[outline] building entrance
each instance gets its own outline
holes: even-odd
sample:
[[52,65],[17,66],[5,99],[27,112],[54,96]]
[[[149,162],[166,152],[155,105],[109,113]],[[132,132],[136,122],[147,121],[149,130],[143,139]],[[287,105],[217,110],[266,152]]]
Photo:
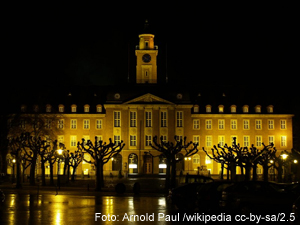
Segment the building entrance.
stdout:
[[153,172],[152,167],[153,162],[152,160],[152,156],[148,155],[145,155],[144,158],[144,174],[152,174],[152,170]]

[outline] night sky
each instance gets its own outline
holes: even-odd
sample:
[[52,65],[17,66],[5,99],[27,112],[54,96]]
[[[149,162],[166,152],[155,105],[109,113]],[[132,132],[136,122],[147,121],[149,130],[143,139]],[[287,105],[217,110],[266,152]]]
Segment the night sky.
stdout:
[[138,36],[143,30],[145,19],[149,21],[150,29],[155,35],[155,45],[158,45],[158,81],[163,84],[167,73],[170,83],[204,86],[227,85],[234,87],[243,85],[252,90],[263,92],[279,92],[293,96],[297,95],[298,82],[293,79],[299,75],[298,60],[295,56],[299,51],[299,25],[293,5],[266,5],[227,4],[206,6],[197,4],[193,5],[175,4],[162,6],[147,2],[147,4],[131,3],[96,5],[88,3],[79,3],[67,5],[10,5],[3,8],[5,17],[2,23],[3,48],[5,81],[2,81],[2,89],[19,89],[17,87],[57,86],[61,87],[73,85],[108,85],[125,83],[129,73],[131,82],[135,80],[135,47],[139,41]]

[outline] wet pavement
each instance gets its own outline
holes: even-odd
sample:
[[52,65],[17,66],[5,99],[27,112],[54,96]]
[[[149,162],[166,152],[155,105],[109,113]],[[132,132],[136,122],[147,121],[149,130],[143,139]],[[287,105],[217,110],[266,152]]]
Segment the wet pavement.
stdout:
[[102,224],[105,220],[105,224],[156,224],[158,221],[161,224],[169,224],[172,222],[164,221],[166,216],[174,214],[175,210],[171,204],[167,201],[166,197],[160,196],[90,196],[68,195],[55,195],[45,194],[41,195],[33,194],[13,194],[11,193],[6,195],[5,201],[0,204],[0,224],[11,225],[24,224],[28,224],[32,225],[37,224],[75,225],[80,224]]

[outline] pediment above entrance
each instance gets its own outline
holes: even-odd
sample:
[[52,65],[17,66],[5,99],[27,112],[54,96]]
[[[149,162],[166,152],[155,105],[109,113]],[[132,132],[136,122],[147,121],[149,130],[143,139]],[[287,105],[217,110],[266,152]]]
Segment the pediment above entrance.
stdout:
[[150,93],[148,93],[141,96],[137,97],[133,99],[123,103],[124,104],[169,104],[173,105],[175,104],[169,101],[154,95]]

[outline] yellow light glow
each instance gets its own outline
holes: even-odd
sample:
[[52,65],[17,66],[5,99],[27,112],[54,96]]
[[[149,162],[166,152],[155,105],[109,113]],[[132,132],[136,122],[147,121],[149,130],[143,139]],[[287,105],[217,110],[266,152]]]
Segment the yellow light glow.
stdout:
[[59,155],[62,155],[63,151],[62,149],[58,149],[57,152]]
[[296,165],[298,162],[298,160],[296,159],[293,161]]
[[281,155],[282,159],[285,159],[283,160],[287,159],[288,155],[284,153],[284,154]]

